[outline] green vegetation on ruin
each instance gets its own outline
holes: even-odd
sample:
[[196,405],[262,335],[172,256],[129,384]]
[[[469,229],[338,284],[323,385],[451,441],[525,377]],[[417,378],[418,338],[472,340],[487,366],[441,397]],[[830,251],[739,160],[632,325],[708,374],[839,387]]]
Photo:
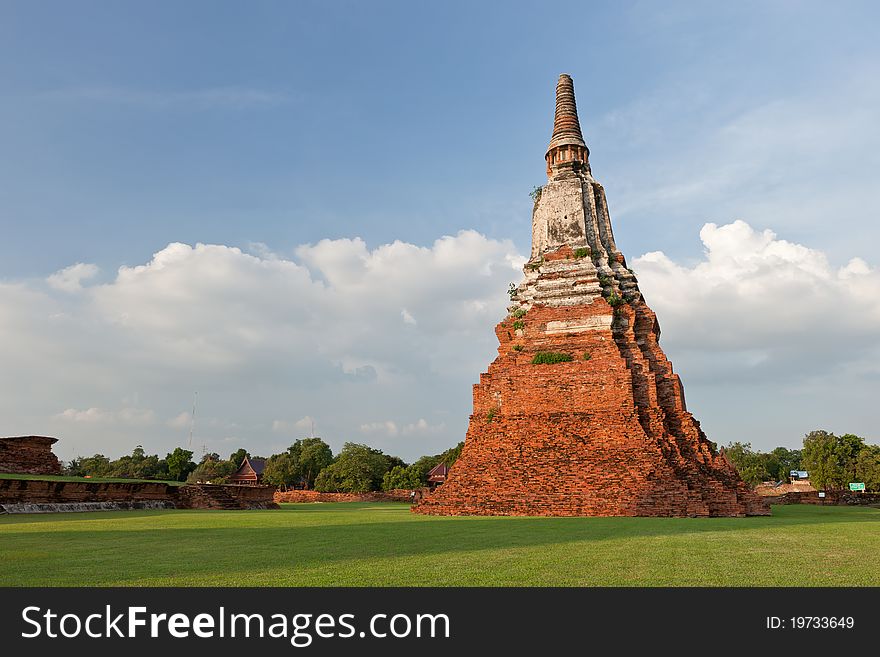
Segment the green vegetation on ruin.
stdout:
[[152,586],[239,586],[243,583],[260,586],[455,586],[875,586],[880,585],[880,510],[874,508],[799,506],[774,507],[773,517],[696,519],[684,518],[603,518],[435,517],[411,514],[407,504],[381,503],[283,505],[281,511],[146,511],[0,516],[0,586]]
[[569,354],[558,352],[537,352],[533,358],[532,364],[554,364],[566,362],[571,362],[574,357]]

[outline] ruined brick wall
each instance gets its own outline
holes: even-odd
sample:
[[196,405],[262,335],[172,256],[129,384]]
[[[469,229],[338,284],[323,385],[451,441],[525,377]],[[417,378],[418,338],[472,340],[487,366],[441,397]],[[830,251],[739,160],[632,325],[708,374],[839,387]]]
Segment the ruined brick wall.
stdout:
[[61,474],[61,464],[52,451],[52,445],[56,442],[55,438],[36,436],[0,438],[0,473],[29,474],[37,475],[44,474]]
[[170,501],[176,498],[178,487],[164,483],[156,482],[145,483],[141,482],[122,483],[76,482],[34,480],[0,479],[0,503],[65,503],[98,502]]
[[191,485],[180,486],[159,482],[72,482],[45,480],[0,479],[0,504],[71,504],[104,502],[115,503],[125,503],[164,502],[177,508],[200,509],[253,509],[278,508],[273,499],[274,488],[269,486]]
[[270,486],[201,484],[192,484],[179,487],[172,499],[177,508],[197,509],[232,510],[261,509],[274,509],[279,507],[273,498],[275,488]]
[[274,495],[274,500],[279,503],[340,502],[409,502],[411,490],[396,489],[391,491],[378,491],[366,493],[335,493],[310,490],[277,491]]

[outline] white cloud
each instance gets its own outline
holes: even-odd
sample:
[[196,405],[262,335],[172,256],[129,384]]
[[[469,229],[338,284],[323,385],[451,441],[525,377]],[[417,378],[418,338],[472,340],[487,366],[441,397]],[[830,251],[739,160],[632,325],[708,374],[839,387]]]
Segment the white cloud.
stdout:
[[[254,453],[269,453],[279,434],[307,434],[313,417],[321,417],[321,435],[336,449],[356,438],[409,460],[446,449],[464,436],[471,403],[471,386],[496,354],[497,344],[492,328],[505,314],[507,283],[519,280],[522,257],[511,244],[466,231],[424,247],[398,242],[370,248],[360,239],[327,240],[297,248],[295,259],[254,255],[229,246],[170,244],[142,266],[121,267],[113,280],[83,287],[74,296],[38,282],[0,283],[0,411],[6,433],[59,435],[56,452],[68,458],[76,452],[126,453],[135,444],[166,452],[184,441],[193,389],[200,392],[194,441],[220,453],[242,445]],[[700,262],[678,262],[660,252],[648,253],[632,262],[646,296],[664,329],[663,344],[687,386],[689,402],[713,439],[725,440],[727,432],[751,431],[747,437],[761,444],[753,424],[782,430],[796,417],[832,427],[834,418],[852,418],[844,430],[860,431],[870,419],[874,403],[864,398],[880,379],[877,335],[880,331],[880,282],[875,264],[857,258],[835,266],[824,252],[733,221],[727,225],[706,224],[700,234],[706,250]],[[418,331],[404,321],[402,309],[418,320]]]
[[57,290],[74,293],[82,290],[82,282],[96,276],[99,272],[99,268],[95,264],[78,263],[60,270],[49,276],[46,280],[49,286]]
[[178,429],[187,428],[191,426],[192,422],[192,413],[190,412],[183,411],[166,422],[167,426]]
[[[489,239],[473,231],[463,231],[426,247],[398,242],[370,248],[360,239],[326,240],[297,248],[294,260],[251,245],[251,254],[231,246],[171,243],[142,265],[120,267],[113,280],[83,287],[74,296],[28,283],[0,283],[0,416],[29,432],[37,425],[59,434],[58,453],[74,442],[81,453],[92,443],[113,454],[111,422],[128,424],[125,438],[173,449],[191,419],[182,409],[198,388],[197,441],[219,449],[231,430],[256,454],[274,432],[310,432],[312,416],[322,417],[321,433],[336,449],[358,432],[365,416],[394,417],[404,405],[416,419],[449,412],[449,399],[461,400],[496,348],[491,328],[504,314],[507,284],[520,276],[515,266],[523,260],[511,242]],[[446,448],[447,437],[424,431],[425,443],[403,440],[403,423],[379,436],[402,440],[383,443],[380,448],[412,458]],[[162,429],[138,432],[136,416],[102,410],[138,392],[163,419]],[[90,433],[71,417],[91,408],[106,421],[107,431]],[[455,432],[464,432],[468,411],[462,407]],[[401,310],[420,322],[415,332]],[[66,417],[57,413],[59,407],[72,409]],[[416,421],[406,435],[419,433]]]
[[435,425],[429,424],[423,417],[415,422],[401,425],[400,423],[392,420],[365,423],[361,424],[360,429],[363,433],[370,434],[379,434],[391,437],[401,435],[405,436],[410,435],[425,435],[436,434],[443,431],[446,425],[442,422]]
[[677,264],[661,252],[648,253],[633,261],[646,299],[657,314],[664,331],[664,345],[688,355],[689,368],[711,376],[760,376],[760,381],[790,381],[873,362],[877,366],[875,338],[880,332],[880,273],[858,257],[841,267],[833,267],[823,252],[778,238],[771,230],[757,231],[741,220],[726,225],[706,224],[699,233],[705,248],[704,259],[692,265]]
[[149,409],[131,408],[126,407],[115,411],[93,407],[82,410],[69,408],[55,416],[60,419],[76,423],[97,424],[117,424],[125,426],[146,426],[155,423],[155,412]]
[[402,318],[405,324],[416,325],[417,323],[416,319],[412,315],[407,309],[402,309],[401,314]]
[[759,95],[717,93],[722,77],[708,82],[705,76],[661,86],[600,117],[597,128],[591,130],[591,150],[605,159],[594,171],[606,185],[616,227],[628,243],[638,243],[642,249],[662,247],[678,257],[689,252],[691,232],[707,221],[743,217],[755,225],[768,225],[821,247],[831,258],[840,259],[852,256],[852,235],[869,242],[880,239],[876,220],[877,202],[875,174],[880,134],[875,128],[880,86],[874,65],[843,66],[822,85],[799,88],[775,86]]
[[368,434],[379,433],[383,433],[388,436],[397,436],[399,432],[399,429],[396,422],[389,420],[382,422],[374,422],[361,424],[360,429],[363,432]]
[[405,435],[416,434],[433,434],[438,433],[444,430],[446,425],[442,422],[435,425],[429,424],[425,419],[421,418],[417,422],[408,424],[403,426],[401,433]]
[[295,421],[281,420],[274,420],[272,424],[272,431],[280,433],[289,433],[295,431],[303,432],[304,431],[310,432],[315,425],[315,422],[313,418],[309,416],[305,416]]

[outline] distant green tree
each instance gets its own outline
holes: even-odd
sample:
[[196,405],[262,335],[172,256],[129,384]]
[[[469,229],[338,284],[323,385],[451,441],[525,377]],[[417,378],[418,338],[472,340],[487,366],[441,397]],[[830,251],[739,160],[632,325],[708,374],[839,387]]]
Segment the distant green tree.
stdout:
[[849,482],[854,482],[857,478],[857,460],[860,453],[865,446],[864,439],[854,434],[844,434],[838,437],[835,453],[839,466],[842,471],[844,481],[841,482],[841,487],[846,488]]
[[237,469],[230,460],[223,460],[215,453],[204,455],[201,461],[188,475],[186,481],[192,483],[196,482],[225,483],[230,475]]
[[428,485],[428,472],[442,462],[440,455],[434,455],[432,456],[423,456],[417,460],[407,468],[408,474],[409,484],[405,486],[400,486],[397,488],[421,488]]
[[110,459],[101,454],[96,454],[91,457],[78,457],[69,462],[66,473],[75,476],[105,477],[109,476],[110,468]]
[[230,456],[229,460],[233,463],[236,469],[240,467],[245,458],[251,456],[247,450],[243,448],[240,448],[234,452]]
[[196,466],[192,461],[193,452],[177,447],[172,452],[167,455],[165,460],[167,465],[169,475],[173,480],[182,481],[186,480],[187,476],[194,470]]
[[384,476],[382,486],[383,490],[402,489],[416,489],[428,486],[428,473],[440,463],[444,463],[451,468],[458,458],[464,445],[464,441],[438,455],[421,457],[412,464],[405,468],[399,465],[395,466]]
[[876,445],[865,445],[860,451],[856,460],[856,473],[854,479],[857,482],[864,482],[868,491],[880,491],[880,446]]
[[322,470],[315,480],[315,489],[324,492],[367,492],[377,490],[381,487],[385,473],[391,469],[393,457],[389,457],[380,450],[373,449],[366,445],[351,443],[345,443],[342,450],[333,463]]
[[300,477],[295,459],[289,452],[273,455],[266,462],[262,477],[263,481],[268,484],[278,486],[289,486],[293,485],[299,481]]
[[767,468],[767,461],[762,454],[752,450],[751,443],[731,442],[725,449],[725,453],[730,461],[734,464],[743,481],[750,486],[754,486],[771,478]]
[[418,478],[413,475],[417,474],[412,470],[412,466],[406,467],[397,465],[383,475],[382,490],[386,491],[398,489],[414,489],[422,487],[423,485]]
[[464,441],[461,441],[455,446],[447,450],[439,455],[438,461],[445,463],[450,469],[459,458],[464,446]]
[[842,488],[845,474],[838,457],[838,439],[834,434],[823,430],[816,430],[806,434],[803,444],[803,466],[808,470],[811,483],[816,489],[837,489]]
[[305,488],[310,489],[314,487],[316,478],[321,471],[333,462],[333,456],[332,451],[328,444],[318,437],[311,437],[298,440],[288,449],[288,453],[293,457],[296,475],[299,480],[296,484],[302,484]]
[[788,479],[792,470],[802,470],[802,457],[801,450],[793,450],[783,447],[777,447],[771,452],[776,464],[775,471],[771,471],[772,478],[777,481],[784,481]]

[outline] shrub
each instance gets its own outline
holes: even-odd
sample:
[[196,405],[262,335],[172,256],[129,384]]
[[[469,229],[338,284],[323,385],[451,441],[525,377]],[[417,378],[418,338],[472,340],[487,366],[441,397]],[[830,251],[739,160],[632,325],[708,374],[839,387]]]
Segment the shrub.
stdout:
[[587,361],[591,359],[591,353],[589,352],[584,352],[582,356],[583,361]]
[[513,322],[513,329],[515,330],[519,330],[524,329],[524,322],[520,321],[521,320],[517,320]]
[[518,319],[524,317],[527,311],[526,310],[521,308],[518,308],[511,313],[513,317]]
[[591,249],[587,247],[580,247],[574,250],[574,256],[579,259],[587,257],[591,255]]
[[498,407],[494,407],[488,410],[486,417],[486,422],[491,423],[493,419],[497,414],[499,411]]
[[514,301],[517,297],[517,287],[512,281],[509,285],[508,292],[509,298]]
[[519,344],[515,345],[512,348],[514,351],[519,352],[523,350],[523,345]]
[[612,308],[616,308],[624,303],[625,303],[624,299],[619,296],[613,291],[606,297],[608,303]]
[[573,357],[569,354],[558,352],[537,352],[532,360],[532,364],[553,364],[572,361]]
[[542,195],[543,187],[541,186],[535,186],[529,194],[529,195],[536,204],[540,199]]

